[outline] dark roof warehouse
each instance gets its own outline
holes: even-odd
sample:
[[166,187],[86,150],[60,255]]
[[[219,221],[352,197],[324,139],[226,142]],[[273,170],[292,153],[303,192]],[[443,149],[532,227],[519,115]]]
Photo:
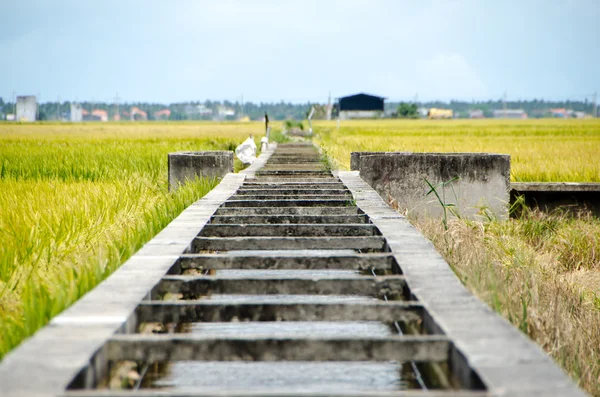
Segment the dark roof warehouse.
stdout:
[[377,96],[360,93],[358,94],[352,95],[339,98],[339,111],[384,111],[384,104],[385,98]]

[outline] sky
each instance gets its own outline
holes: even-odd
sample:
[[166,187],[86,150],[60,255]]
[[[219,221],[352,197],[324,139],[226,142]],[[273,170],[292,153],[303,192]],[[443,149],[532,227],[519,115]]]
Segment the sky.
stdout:
[[195,100],[240,100],[256,102],[326,102],[329,94],[336,97],[362,92],[384,96],[391,100],[477,100],[500,99],[505,91],[509,100],[538,98],[564,100],[590,100],[593,93],[600,90],[600,0],[299,0],[51,0],[0,0],[0,96],[9,101],[14,91],[18,95],[38,95],[42,101],[71,100],[112,102],[118,93],[120,102],[138,101],[168,103]]

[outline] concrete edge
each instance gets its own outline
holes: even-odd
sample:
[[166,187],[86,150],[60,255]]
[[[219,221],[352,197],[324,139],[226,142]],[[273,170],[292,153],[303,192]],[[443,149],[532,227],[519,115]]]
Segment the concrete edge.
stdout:
[[532,191],[547,192],[600,192],[600,183],[589,183],[567,182],[514,182],[510,185],[512,190],[519,192],[528,192]]
[[267,149],[261,153],[261,154],[255,161],[255,162],[245,169],[239,172],[248,176],[248,178],[255,178],[255,173],[264,166],[269,159],[277,148],[277,142],[272,142],[274,143],[269,143]]
[[469,382],[470,378],[468,368],[460,368],[462,363],[466,363],[480,378],[493,396],[537,395],[552,396],[586,396],[539,346],[469,292],[455,275],[448,264],[429,241],[401,215],[388,206],[380,196],[365,182],[361,179],[357,171],[335,172],[352,193],[358,207],[367,214],[386,239],[393,255],[407,278],[407,283],[412,293],[424,306],[431,317],[430,328],[436,329],[451,338],[454,344],[451,363],[457,371],[464,374],[464,381]]
[[113,334],[134,331],[137,326],[133,313],[140,301],[148,298],[148,294],[188,247],[219,206],[238,190],[247,175],[229,173],[222,180],[219,185],[202,198],[191,205],[105,280],[60,314],[52,319],[50,323],[5,356],[0,363],[1,396],[42,396],[61,395],[72,380],[90,365],[90,370],[86,371],[85,378],[91,382],[101,376],[104,369],[89,362],[96,356],[102,356],[101,348]]

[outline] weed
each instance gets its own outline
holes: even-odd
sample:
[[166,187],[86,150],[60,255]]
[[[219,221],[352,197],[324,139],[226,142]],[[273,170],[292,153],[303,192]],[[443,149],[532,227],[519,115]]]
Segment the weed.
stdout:
[[[445,195],[445,189],[448,185],[452,187],[452,183],[460,179],[457,175],[449,180],[439,183],[434,186],[431,182],[424,178],[424,180],[430,189],[426,194],[427,197],[432,193],[437,197],[438,202],[441,206],[443,211],[443,215],[442,222],[445,230],[448,230],[448,212],[450,212],[456,216],[459,217],[458,213],[456,209],[456,205],[452,203],[447,203]],[[442,196],[437,192],[440,187],[442,190]],[[455,196],[456,198],[456,194],[453,190]]]

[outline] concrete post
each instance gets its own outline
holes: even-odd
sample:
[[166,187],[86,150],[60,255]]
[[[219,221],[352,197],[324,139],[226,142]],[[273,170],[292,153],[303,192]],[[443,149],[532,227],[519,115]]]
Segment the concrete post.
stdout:
[[188,180],[192,180],[196,178],[220,178],[233,171],[234,160],[232,151],[204,151],[202,152],[177,152],[168,154],[168,170],[169,190],[173,190]]
[[474,218],[482,206],[486,208],[497,217],[506,218],[508,214],[510,183],[510,155],[484,153],[420,153],[400,152],[396,153],[374,152],[353,152],[351,156],[351,169],[359,172],[362,179],[377,191],[386,202],[394,202],[401,211],[407,211],[409,216],[440,216],[444,209],[433,194],[427,195],[429,188],[425,179],[435,186],[456,177],[459,179],[444,187],[438,187],[437,191],[446,204],[452,203],[461,216]]

